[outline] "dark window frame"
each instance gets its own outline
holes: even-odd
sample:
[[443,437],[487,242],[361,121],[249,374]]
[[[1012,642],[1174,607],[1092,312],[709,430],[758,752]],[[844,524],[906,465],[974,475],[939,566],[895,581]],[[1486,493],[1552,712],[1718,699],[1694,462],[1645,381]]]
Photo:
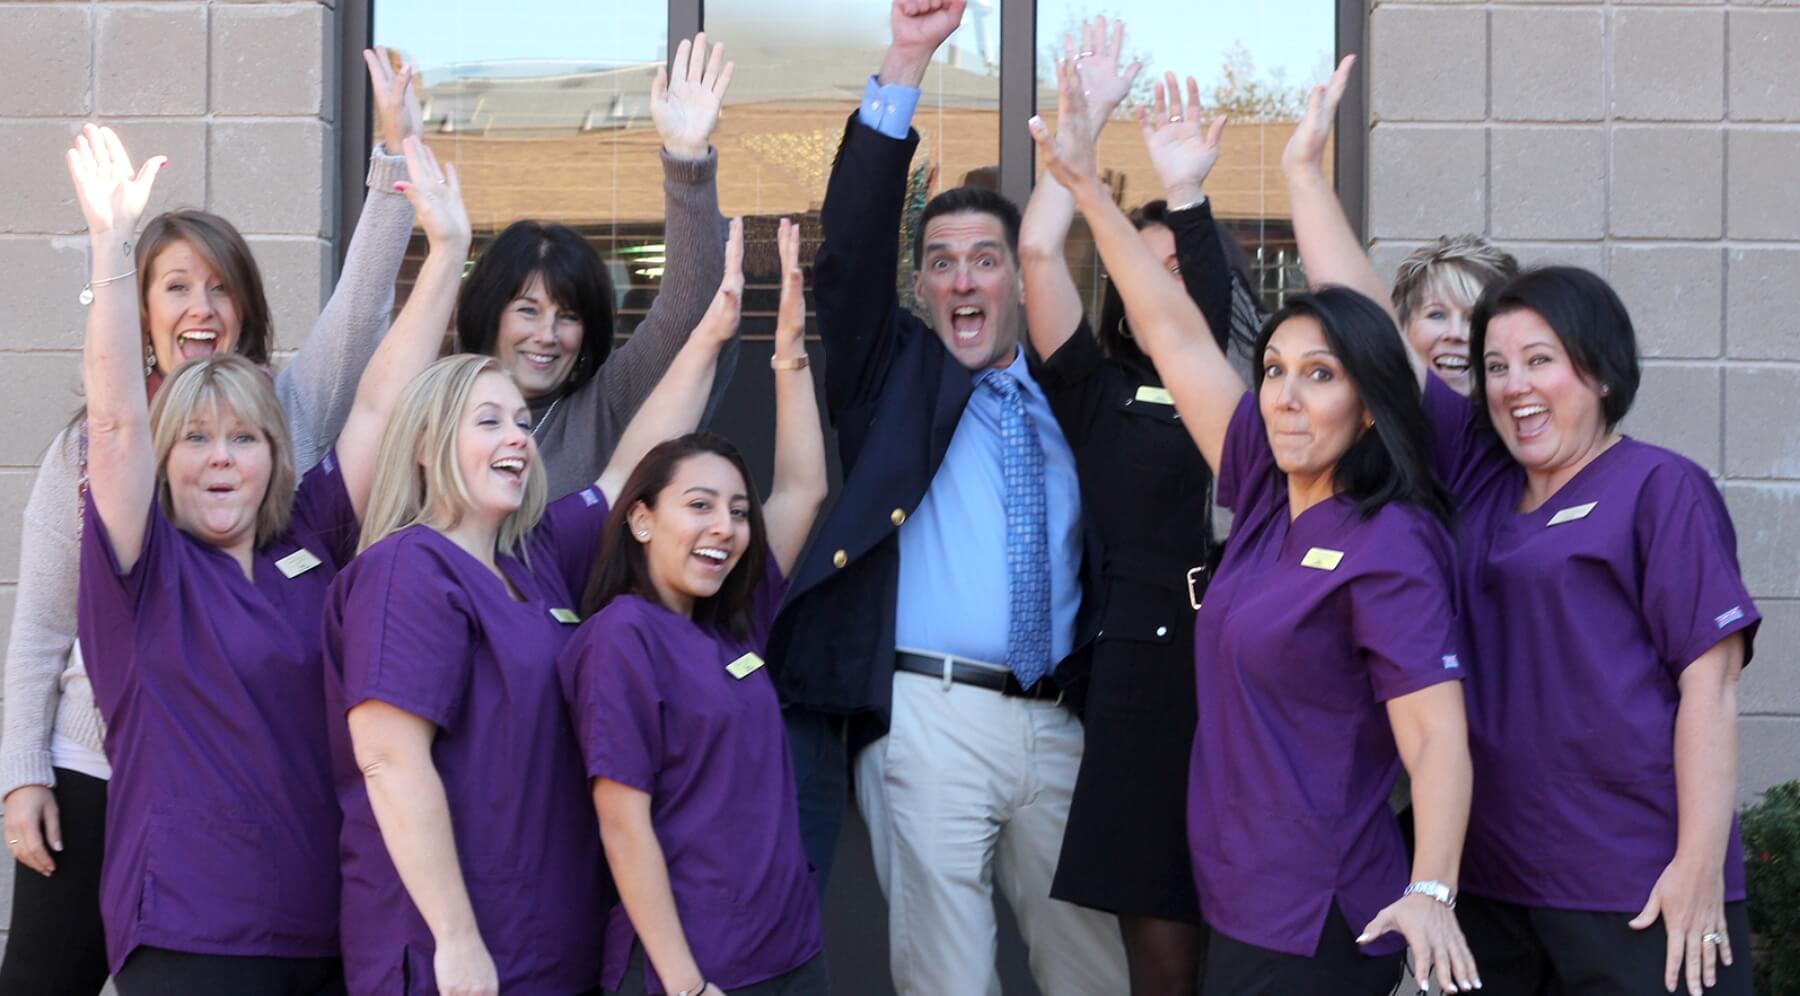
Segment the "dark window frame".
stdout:
[[[335,262],[340,269],[364,197],[367,157],[373,141],[371,117],[367,111],[368,86],[360,52],[372,43],[374,0],[341,0],[337,8],[339,31],[339,170],[332,213],[336,215]],[[1022,205],[1028,198],[1036,172],[1035,149],[1025,123],[1036,112],[1037,0],[1001,0],[1000,129],[1000,189]],[[1354,232],[1365,239],[1368,120],[1366,95],[1367,65],[1362,67],[1338,109],[1335,152],[1336,186]],[[1363,0],[1336,0],[1336,56],[1365,50],[1367,13]],[[694,34],[704,23],[704,0],[666,0],[670,42]]]

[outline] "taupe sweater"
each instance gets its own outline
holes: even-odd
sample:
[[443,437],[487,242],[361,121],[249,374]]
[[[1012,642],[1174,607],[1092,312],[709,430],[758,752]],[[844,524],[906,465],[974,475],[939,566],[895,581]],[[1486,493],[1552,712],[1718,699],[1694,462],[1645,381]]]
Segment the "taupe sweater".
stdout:
[[[716,179],[717,153],[711,149],[703,160],[685,161],[662,155],[665,193],[665,267],[663,281],[649,311],[629,339],[615,347],[595,375],[574,392],[555,400],[545,399],[531,403],[536,439],[548,476],[549,497],[553,500],[592,484],[601,474],[627,424],[668,368],[708,308],[723,275],[725,230],[718,206]],[[731,380],[736,358],[735,339],[720,356],[706,410],[708,419]]]
[[[78,429],[61,432],[47,450],[24,511],[18,590],[5,666],[3,731],[0,735],[0,797],[25,784],[54,785],[50,745],[53,731],[96,751],[102,750],[103,727],[86,675],[71,654],[76,643],[80,522]],[[358,380],[391,320],[396,277],[413,228],[413,212],[405,197],[392,191],[395,182],[406,178],[405,159],[378,150],[371,160],[366,198],[338,285],[294,359],[275,377],[275,390],[288,418],[298,471],[308,471],[332,445],[350,410]]]

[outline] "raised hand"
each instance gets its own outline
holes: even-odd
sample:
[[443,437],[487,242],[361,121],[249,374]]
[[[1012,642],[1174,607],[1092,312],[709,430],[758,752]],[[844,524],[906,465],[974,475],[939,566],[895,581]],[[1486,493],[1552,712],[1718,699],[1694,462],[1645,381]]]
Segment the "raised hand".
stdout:
[[723,278],[713,300],[693,334],[720,344],[727,342],[736,334],[739,324],[744,283],[743,268],[743,229],[741,219],[733,218],[730,222],[725,254]]
[[1035,116],[1027,123],[1038,148],[1040,159],[1053,177],[1080,200],[1084,188],[1098,183],[1095,143],[1098,134],[1095,121],[1071,60],[1064,59],[1057,62],[1058,100],[1057,131],[1052,134],[1043,119]]
[[967,0],[894,0],[890,14],[891,41],[879,73],[879,80],[883,85],[895,84],[916,87],[920,85],[935,52],[961,24]]
[[804,352],[805,307],[802,270],[800,263],[800,227],[787,218],[781,218],[778,230],[778,246],[782,273],[780,299],[774,341],[774,356],[783,359],[791,359]]
[[1345,91],[1356,56],[1348,55],[1340,63],[1327,83],[1314,86],[1309,94],[1306,112],[1287,144],[1282,157],[1282,169],[1289,173],[1305,170],[1323,172],[1323,157],[1337,108]]
[[395,184],[396,190],[406,196],[413,207],[420,225],[425,231],[431,252],[466,253],[471,239],[471,226],[462,197],[459,177],[454,165],[441,166],[432,150],[418,136],[407,136],[401,144],[408,164],[409,180]]
[[166,157],[155,155],[134,172],[127,153],[115,132],[107,127],[86,124],[65,158],[79,203],[91,234],[96,236],[115,234],[129,237],[135,231],[148,202],[155,178],[168,161]]
[[417,89],[417,66],[404,62],[398,51],[382,47],[364,50],[363,55],[369,71],[372,102],[377,122],[377,131],[388,155],[400,154],[406,137],[423,135],[423,123]]
[[1197,80],[1191,76],[1186,79],[1187,99],[1184,106],[1174,73],[1170,72],[1154,86],[1154,108],[1137,107],[1136,114],[1148,152],[1171,204],[1178,205],[1188,204],[1200,199],[1203,184],[1220,155],[1222,133],[1228,118],[1219,114],[1204,130],[1199,116],[1201,107]]
[[1091,21],[1083,22],[1079,51],[1075,47],[1075,38],[1069,34],[1064,34],[1064,58],[1072,62],[1094,120],[1094,131],[1097,135],[1106,121],[1129,94],[1133,83],[1142,68],[1141,62],[1135,61],[1121,70],[1120,64],[1124,40],[1124,25],[1122,21],[1109,22],[1105,15],[1098,15]]
[[667,152],[678,159],[697,160],[706,156],[710,143],[710,137],[719,119],[723,100],[734,70],[734,64],[724,60],[724,44],[714,45],[709,59],[705,32],[701,32],[690,41],[685,39],[679,43],[671,70],[660,66],[652,86],[650,106],[653,120]]

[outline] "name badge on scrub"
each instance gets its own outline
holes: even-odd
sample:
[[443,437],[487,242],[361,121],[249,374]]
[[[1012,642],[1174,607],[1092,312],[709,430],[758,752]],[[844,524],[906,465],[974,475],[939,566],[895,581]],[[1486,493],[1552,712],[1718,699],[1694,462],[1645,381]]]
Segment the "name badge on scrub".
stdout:
[[580,616],[575,612],[567,608],[553,608],[549,610],[552,618],[560,623],[571,624],[575,624],[580,622]]
[[1134,397],[1134,401],[1168,405],[1173,405],[1172,397],[1169,391],[1163,388],[1145,385],[1138,388]]
[[1589,502],[1584,504],[1568,507],[1560,510],[1553,515],[1548,522],[1547,526],[1553,526],[1587,517],[1596,506],[1597,502]]
[[765,662],[757,653],[747,653],[728,664],[726,668],[727,672],[735,678],[741,680],[763,667]]
[[282,558],[275,563],[277,568],[287,579],[292,579],[321,565],[322,561],[310,551],[302,548]]
[[1342,551],[1318,547],[1313,547],[1308,550],[1300,563],[1304,567],[1327,571],[1334,571],[1339,565],[1344,555]]

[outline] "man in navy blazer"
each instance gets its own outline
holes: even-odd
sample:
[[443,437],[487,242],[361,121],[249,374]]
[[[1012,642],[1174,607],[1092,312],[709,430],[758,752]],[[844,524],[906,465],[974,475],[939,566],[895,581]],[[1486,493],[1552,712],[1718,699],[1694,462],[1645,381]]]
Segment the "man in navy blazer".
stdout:
[[768,654],[789,715],[809,858],[826,869],[843,805],[844,726],[855,755],[857,794],[889,907],[891,967],[898,992],[951,996],[996,994],[994,883],[1005,893],[1028,945],[1033,975],[1046,996],[1122,992],[1127,989],[1123,950],[1112,918],[1048,897],[1082,748],[1082,730],[1068,694],[1096,614],[1081,594],[1099,560],[1082,514],[1073,461],[1020,343],[1024,319],[1017,253],[1019,210],[995,191],[964,187],[940,193],[925,207],[913,245],[914,289],[930,324],[901,307],[896,290],[899,227],[917,135],[909,124],[931,56],[961,21],[965,0],[894,0],[892,43],[843,139],[821,212],[825,238],[815,260],[815,304],[826,355],[826,399],[845,469],[842,490],[799,567],[771,636]]

